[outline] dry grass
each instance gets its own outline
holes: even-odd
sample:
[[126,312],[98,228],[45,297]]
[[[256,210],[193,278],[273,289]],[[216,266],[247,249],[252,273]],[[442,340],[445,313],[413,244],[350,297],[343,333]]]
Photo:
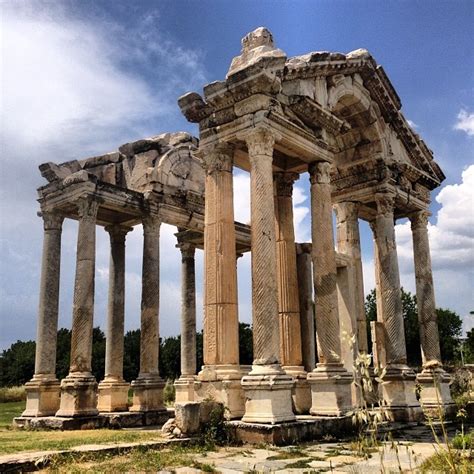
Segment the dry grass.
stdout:
[[26,392],[24,386],[16,386],[12,387],[0,387],[0,403],[14,402],[18,402],[26,400]]

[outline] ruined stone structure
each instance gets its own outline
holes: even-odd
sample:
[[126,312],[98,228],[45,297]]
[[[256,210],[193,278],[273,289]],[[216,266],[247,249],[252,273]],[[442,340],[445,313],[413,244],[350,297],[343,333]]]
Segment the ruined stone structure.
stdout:
[[[242,52],[232,62],[225,80],[205,85],[203,96],[192,91],[178,100],[185,118],[199,125],[199,141],[185,133],[164,134],[121,146],[117,152],[80,161],[42,165],[39,170],[49,183],[38,191],[44,227],[44,240],[35,375],[27,385],[28,401],[23,417],[79,417],[127,411],[128,384],[123,379],[125,239],[135,225],[144,225],[140,373],[131,385],[134,395],[130,413],[158,413],[164,410],[162,399],[163,382],[158,372],[159,304],[159,239],[161,222],[178,226],[177,244],[182,256],[181,377],[176,382],[177,402],[196,401],[211,397],[226,404],[229,417],[252,423],[276,423],[293,421],[297,415],[308,413],[316,417],[342,417],[361,402],[354,384],[354,361],[358,352],[371,353],[386,373],[379,393],[394,420],[417,420],[422,410],[415,396],[415,378],[423,385],[422,404],[426,409],[451,407],[448,381],[441,364],[428,237],[430,192],[445,178],[422,139],[411,129],[400,110],[402,104],[382,67],[362,48],[347,54],[318,52],[290,58],[275,46],[270,31],[261,27],[242,39]],[[70,374],[60,383],[54,375],[60,268],[61,227],[64,217],[79,220],[72,329]],[[418,376],[407,365],[394,223],[408,217],[412,225],[423,369]],[[110,277],[105,379],[98,384],[90,372],[94,300],[95,227],[103,226],[110,236]],[[250,368],[239,364],[238,343],[237,257],[251,251],[254,362]],[[359,224],[361,219],[370,223],[374,239],[378,321],[373,325],[375,347],[367,347]],[[292,185],[305,172],[309,173],[312,243],[294,243]],[[196,367],[195,249],[204,249],[204,366]],[[233,222],[233,167],[249,171],[251,183],[251,226]],[[334,237],[333,210],[337,223]]]

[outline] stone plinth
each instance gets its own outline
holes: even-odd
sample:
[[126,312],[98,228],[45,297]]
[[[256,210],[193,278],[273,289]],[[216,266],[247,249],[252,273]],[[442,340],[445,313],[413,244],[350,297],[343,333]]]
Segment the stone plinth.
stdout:
[[190,402],[195,401],[195,384],[194,377],[189,376],[185,376],[181,375],[179,379],[174,382],[175,392],[175,402]]
[[77,417],[94,416],[98,414],[97,403],[97,389],[98,385],[93,374],[74,373],[70,373],[66,378],[61,381],[61,393],[60,408],[56,413],[56,417]]
[[56,378],[48,380],[49,379],[38,376],[34,376],[33,379],[25,384],[25,388],[27,396],[26,408],[22,415],[24,417],[37,417],[49,416],[56,413],[59,407],[60,399],[60,383]]
[[153,412],[166,410],[163,403],[163,389],[166,383],[157,375],[143,374],[141,379],[140,376],[132,382],[131,386],[133,390],[133,400],[130,409],[131,412]]
[[291,395],[294,384],[293,378],[276,366],[273,374],[268,374],[270,368],[266,367],[262,369],[267,373],[259,375],[255,367],[250,374],[242,378],[242,386],[245,391],[246,400],[245,405],[245,413],[242,419],[243,422],[254,423],[265,423],[274,424],[294,420],[295,416],[292,409]]
[[106,377],[103,381],[101,381],[98,387],[99,394],[98,399],[98,407],[99,412],[117,412],[126,411],[128,408],[128,393],[130,385],[122,379]]
[[417,375],[416,379],[422,388],[420,395],[421,406],[425,415],[429,418],[434,419],[444,418],[445,419],[452,417],[456,411],[456,406],[451,396],[450,388],[451,376],[441,368],[429,369],[427,368]]

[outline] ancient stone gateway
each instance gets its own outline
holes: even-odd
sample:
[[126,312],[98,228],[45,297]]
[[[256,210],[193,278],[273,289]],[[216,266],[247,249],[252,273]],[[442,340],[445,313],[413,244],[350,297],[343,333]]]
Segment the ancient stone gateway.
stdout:
[[[229,417],[252,423],[275,424],[294,421],[300,415],[342,418],[362,402],[355,386],[354,361],[358,353],[371,353],[385,373],[379,392],[393,420],[417,420],[423,412],[414,392],[416,377],[423,386],[421,405],[428,410],[452,407],[447,376],[441,364],[427,226],[430,194],[445,178],[424,142],[410,127],[400,111],[401,102],[383,70],[365,49],[346,54],[317,52],[290,58],[275,46],[270,31],[260,27],[242,39],[242,53],[233,60],[225,80],[205,85],[203,97],[194,91],[179,98],[179,105],[187,120],[199,124],[199,140],[185,133],[168,133],[121,146],[117,152],[78,161],[44,164],[39,169],[49,183],[38,191],[44,227],[44,240],[35,375],[27,385],[28,398],[23,423],[51,415],[63,420],[107,417],[119,411],[146,424],[157,420],[164,412],[162,397],[163,382],[158,372],[159,304],[159,235],[161,222],[178,226],[177,243],[182,255],[181,377],[176,382],[177,402],[198,401],[211,397],[226,404]],[[125,238],[136,224],[142,224],[144,234],[141,315],[140,375],[132,384],[134,404],[127,410],[128,383],[123,380]],[[79,220],[72,328],[70,374],[59,383],[55,374],[61,227],[64,217]],[[412,226],[423,370],[417,376],[407,364],[394,220],[408,217]],[[99,224],[110,234],[110,276],[105,379],[98,384],[91,373],[91,358],[94,294],[95,231]],[[250,368],[239,364],[238,343],[237,257],[251,250],[254,361]],[[359,226],[360,218],[370,223],[374,239],[378,321],[372,327],[376,348],[367,344]],[[304,171],[309,173],[311,200],[311,243],[294,243],[292,186]],[[195,248],[204,248],[204,366],[196,368]],[[251,227],[233,221],[233,167],[249,171],[251,183]],[[334,239],[332,217],[335,210],[337,225]]]

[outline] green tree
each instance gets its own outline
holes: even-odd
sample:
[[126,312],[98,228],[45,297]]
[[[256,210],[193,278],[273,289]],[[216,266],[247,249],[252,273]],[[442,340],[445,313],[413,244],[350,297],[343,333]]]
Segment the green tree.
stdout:
[[240,364],[245,365],[251,365],[253,361],[253,333],[252,328],[248,323],[239,322],[239,346]]
[[34,371],[34,367],[35,351],[36,345],[34,341],[18,341],[13,343],[9,349],[3,351],[2,355],[0,357],[0,386],[11,386],[22,385],[32,378]]
[[462,334],[462,319],[458,314],[448,309],[437,308],[436,310],[438,321],[438,325],[440,340],[440,347],[442,359],[444,363],[453,364],[460,361],[460,341]]
[[471,329],[471,330],[467,332],[467,336],[463,344],[464,358],[465,363],[470,364],[474,364],[474,329]]
[[125,334],[124,341],[124,365],[123,369],[124,375],[124,379],[129,382],[136,379],[139,373],[140,351],[140,329],[129,331]]

